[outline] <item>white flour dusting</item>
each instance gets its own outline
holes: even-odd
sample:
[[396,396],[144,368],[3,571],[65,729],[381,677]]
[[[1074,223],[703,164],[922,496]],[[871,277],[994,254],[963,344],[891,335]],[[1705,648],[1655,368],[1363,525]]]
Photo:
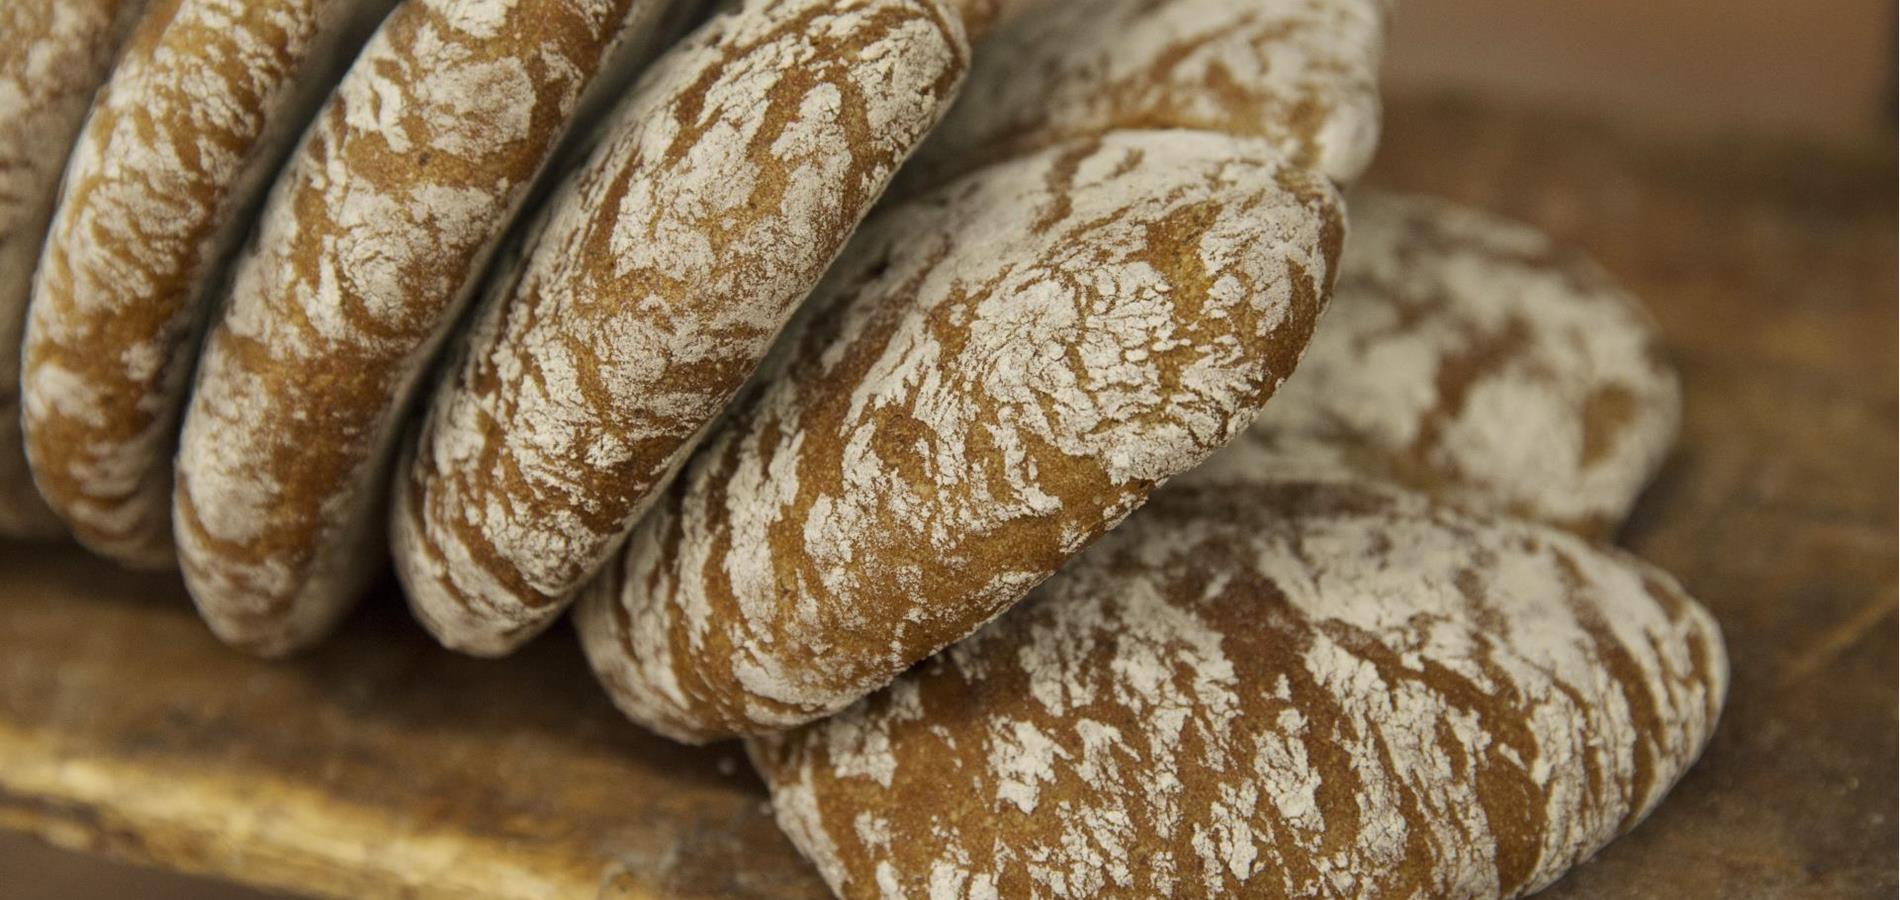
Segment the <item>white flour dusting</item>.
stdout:
[[710,22],[657,62],[584,165],[558,192],[518,266],[498,282],[470,330],[464,351],[438,388],[392,522],[399,569],[419,614],[446,643],[472,652],[503,653],[551,622],[584,579],[596,571],[761,357],[794,306],[807,295],[895,170],[947,108],[968,58],[960,27],[934,0],[789,0],[754,3]]
[[1130,132],[1052,150],[986,171],[868,222],[758,380],[682,473],[682,484],[636,529],[628,550],[585,600],[580,627],[596,668],[631,716],[666,733],[699,738],[792,725],[834,711],[1008,607],[1057,565],[1138,505],[1155,483],[1194,465],[1244,427],[1290,365],[1320,309],[1338,239],[1337,200],[1326,181],[1282,166],[1266,144],[1192,132]]
[[1063,141],[1120,128],[1192,128],[1267,140],[1292,161],[1344,183],[1353,180],[1371,160],[1379,132],[1378,73],[1386,3],[1373,0],[1056,0],[1039,4],[983,43],[962,100],[900,180],[900,193],[926,189],[985,164]]
[[68,155],[97,86],[105,79],[116,49],[130,27],[139,4],[131,0],[7,0],[0,8],[0,98],[0,537],[49,537],[61,531],[59,522],[35,488],[22,447],[19,355],[33,277]]
[[1501,510],[1596,532],[1620,523],[1673,444],[1681,409],[1679,381],[1658,350],[1660,339],[1647,312],[1593,264],[1529,228],[1439,201],[1362,191],[1350,200],[1352,227],[1334,300],[1299,368],[1244,437],[1181,480],[1186,485],[1271,480],[1288,476],[1391,479],[1467,505]]
[[[829,720],[752,745],[786,829],[802,848],[823,848],[825,878],[843,897],[926,896],[942,884],[986,883],[1004,895],[1085,896],[1101,893],[1308,896],[1516,896],[1537,890],[1642,818],[1704,746],[1726,691],[1727,667],[1716,624],[1662,572],[1547,526],[1472,517],[1387,488],[1283,481],[1204,491],[1172,489],[1041,588],[1031,600],[896,683],[916,697],[901,717],[884,691]],[[864,785],[854,733],[884,733],[878,787]],[[875,843],[860,839],[850,823],[868,814],[884,824]],[[952,744],[943,735],[990,736],[987,742]],[[1052,706],[1048,696],[1089,697]],[[1031,780],[1037,805],[1022,804]]]
[[188,584],[213,627],[235,642],[279,651],[315,638],[355,599],[379,551],[383,482],[402,414],[425,365],[465,304],[497,243],[588,92],[608,82],[623,56],[639,56],[666,4],[660,0],[572,0],[559,4],[410,0],[386,20],[329,100],[273,191],[256,241],[236,267],[229,305],[207,343],[180,451],[179,542]]
[[[217,304],[225,262],[251,232],[252,213],[279,164],[369,29],[395,0],[184,0],[144,21],[100,93],[74,154],[38,276],[24,354],[25,424],[37,480],[82,543],[127,565],[167,569],[175,563],[169,524],[173,450],[200,329]],[[75,383],[85,387],[78,395],[61,393]]]

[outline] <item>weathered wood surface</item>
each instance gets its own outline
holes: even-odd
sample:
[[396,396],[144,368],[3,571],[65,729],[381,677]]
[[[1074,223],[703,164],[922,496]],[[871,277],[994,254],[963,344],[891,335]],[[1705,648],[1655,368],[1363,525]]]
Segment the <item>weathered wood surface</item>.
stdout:
[[[1687,421],[1680,449],[1624,536],[1634,550],[1674,571],[1721,619],[1735,670],[1729,708],[1709,753],[1651,819],[1551,890],[1554,897],[1892,897],[1895,890],[1896,318],[1894,162],[1890,146],[1866,154],[1724,144],[1695,148],[1646,146],[1573,121],[1436,104],[1396,104],[1374,183],[1441,194],[1536,223],[1590,250],[1656,308],[1687,382]],[[291,663],[263,664],[219,647],[195,620],[175,580],[121,574],[74,549],[0,545],[0,826],[34,831],[59,843],[297,891],[344,896],[821,896],[822,888],[764,814],[761,790],[736,748],[678,749],[621,721],[593,685],[565,628],[505,662],[467,660],[433,648],[386,589],[335,641]]]

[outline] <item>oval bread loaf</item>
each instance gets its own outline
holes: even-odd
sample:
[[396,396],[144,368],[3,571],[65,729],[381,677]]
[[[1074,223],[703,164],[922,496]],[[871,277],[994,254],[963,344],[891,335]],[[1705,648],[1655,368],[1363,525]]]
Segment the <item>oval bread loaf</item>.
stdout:
[[753,370],[795,305],[807,296],[894,172],[950,104],[968,61],[960,24],[934,0],[775,0],[717,17],[657,61],[585,164],[556,193],[517,268],[498,279],[436,391],[405,479],[397,487],[391,527],[397,567],[418,618],[449,647],[480,654],[504,653],[547,626],[623,537],[695,439]]
[[254,221],[254,209],[291,144],[359,45],[394,0],[153,0],[97,99],[73,156],[36,280],[24,356],[23,384],[28,452],[39,488],[83,544],[126,565],[166,569],[175,564],[169,525],[172,458],[178,421],[202,326],[223,287],[222,267]]
[[578,624],[591,663],[625,713],[661,733],[693,742],[783,728],[830,714],[999,613],[1142,502],[1154,485],[1195,464],[1243,429],[1298,357],[1329,291],[1342,228],[1338,199],[1326,179],[1280,162],[1268,144],[1197,132],[1120,132],[997,165],[868,222],[747,398],[738,401],[582,602]]
[[1378,66],[1382,49],[1385,2],[1374,0],[1062,0],[1042,3],[992,34],[978,54],[962,99],[899,182],[898,193],[906,197],[989,163],[1060,142],[1119,128],[1191,128],[1269,140],[1296,165],[1316,169],[1340,182],[1351,182],[1370,161],[1379,131]]
[[1715,622],[1666,575],[1631,557],[1538,524],[1471,517],[1387,487],[1286,483],[1207,491],[1171,489],[1006,616],[836,718],[752,744],[782,826],[842,897],[1005,896],[1513,897],[1536,891],[1642,819],[1697,756],[1711,735],[1727,688],[1726,656]]
[[1595,264],[1527,227],[1436,200],[1361,191],[1349,199],[1352,225],[1334,302],[1298,370],[1245,435],[1181,481],[1193,485],[1289,477],[1381,477],[1469,507],[1499,510],[1591,533],[1605,533],[1619,525],[1672,446],[1680,413],[1680,389],[1649,314]]
[[587,92],[644,51],[667,0],[588,0],[571,2],[407,0],[382,25],[331,97],[274,188],[257,240],[237,265],[228,307],[208,338],[180,447],[175,511],[180,558],[193,597],[213,630],[229,642],[271,655],[295,649],[323,634],[380,568],[385,475],[413,388]]
[[20,423],[19,354],[33,277],[71,147],[83,124],[94,93],[107,76],[116,52],[142,4],[137,0],[6,0],[0,7],[0,145],[0,537],[49,537],[62,531],[58,519],[41,498],[27,466]]

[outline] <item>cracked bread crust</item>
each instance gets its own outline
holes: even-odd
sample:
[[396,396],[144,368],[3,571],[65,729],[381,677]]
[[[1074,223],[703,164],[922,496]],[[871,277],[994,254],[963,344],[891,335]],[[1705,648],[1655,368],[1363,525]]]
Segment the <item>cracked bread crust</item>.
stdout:
[[42,538],[63,533],[63,526],[35,487],[25,454],[21,428],[20,351],[32,283],[71,147],[81,130],[94,93],[108,75],[117,50],[136,19],[140,0],[9,0],[0,6],[0,33],[7,37],[0,49],[0,537]]
[[957,18],[933,0],[784,0],[757,3],[713,20],[658,61],[587,161],[556,194],[517,266],[497,282],[432,397],[430,411],[396,492],[391,528],[398,570],[418,618],[449,647],[489,655],[507,652],[548,625],[627,533],[706,426],[755,368],[794,307],[808,295],[896,170],[949,107],[969,60]]
[[747,395],[735,404],[579,607],[579,628],[593,666],[623,710],[642,724],[682,740],[702,741],[793,726],[836,711],[999,613],[1132,510],[1163,480],[1196,464],[1244,428],[1297,359],[1329,292],[1343,225],[1338,198],[1326,179],[1280,162],[1268,144],[1190,131],[1116,133],[997,165],[868,222]]
[[1171,488],[1008,615],[835,718],[750,745],[782,825],[841,897],[1004,896],[1512,897],[1532,893],[1642,820],[1707,744],[1727,688],[1727,661],[1715,621],[1665,574],[1625,554],[1546,526],[1502,518],[1476,518],[1378,484],[1279,482],[1199,491]]
[[1348,199],[1352,223],[1334,301],[1299,369],[1245,435],[1180,481],[1191,485],[1283,479],[1379,477],[1470,508],[1498,510],[1600,536],[1616,529],[1662,464],[1675,438],[1681,410],[1681,389],[1650,314],[1594,263],[1528,227],[1434,199],[1360,191]]
[[82,544],[127,566],[164,570],[176,565],[170,526],[173,451],[201,329],[223,293],[225,263],[251,231],[255,210],[283,158],[362,41],[395,0],[152,0],[96,101],[73,156],[36,280],[24,350],[24,422],[31,464],[39,488]]
[[357,598],[379,559],[387,473],[402,420],[424,368],[470,296],[495,247],[573,122],[576,111],[642,56],[668,12],[665,0],[568,0],[564,2],[408,0],[384,22],[324,106],[274,188],[256,240],[236,266],[229,304],[208,338],[181,444],[175,512],[181,562],[198,609],[223,639],[270,655],[314,641]]
[[1378,74],[1386,4],[1376,0],[1059,0],[1041,3],[994,32],[980,48],[962,100],[900,179],[897,194],[908,197],[988,164],[1057,143],[1119,129],[1197,129],[1268,140],[1295,165],[1319,170],[1341,184],[1353,181],[1371,160],[1379,132]]

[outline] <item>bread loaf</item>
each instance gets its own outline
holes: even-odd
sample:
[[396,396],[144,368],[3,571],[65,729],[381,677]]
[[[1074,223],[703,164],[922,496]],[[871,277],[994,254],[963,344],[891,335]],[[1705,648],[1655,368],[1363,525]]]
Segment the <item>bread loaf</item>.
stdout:
[[702,429],[751,373],[794,306],[809,293],[893,173],[948,107],[968,60],[960,24],[935,0],[777,0],[754,3],[714,19],[657,61],[582,167],[555,194],[519,265],[497,280],[437,390],[391,516],[396,564],[417,617],[447,646],[484,655],[506,652],[546,626],[619,542]]
[[1380,477],[1474,508],[1495,509],[1592,533],[1608,532],[1621,522],[1672,446],[1680,412],[1680,389],[1648,313],[1592,262],[1527,227],[1434,200],[1360,191],[1349,200],[1352,224],[1335,299],[1299,369],[1245,435],[1181,481],[1206,484],[1289,477]]
[[1726,658],[1715,622],[1666,575],[1626,555],[1537,524],[1467,516],[1386,487],[1288,483],[1198,491],[1171,489],[1006,616],[836,718],[752,745],[782,826],[842,897],[1004,896],[1511,897],[1536,891],[1643,818],[1706,745],[1726,693]]
[[461,0],[407,0],[382,25],[326,104],[273,190],[257,240],[236,267],[229,305],[207,341],[181,443],[176,508],[180,558],[194,599],[212,628],[227,641],[270,655],[292,650],[322,635],[379,569],[387,469],[412,389],[588,90],[644,49],[668,0],[468,3]]
[[24,350],[23,386],[28,452],[39,488],[83,544],[122,563],[149,569],[174,565],[169,523],[172,450],[198,333],[221,288],[224,260],[250,231],[255,206],[288,149],[363,38],[393,0],[153,0],[96,101],[73,156],[37,277]]
[[0,149],[0,537],[48,537],[60,532],[59,522],[34,487],[24,454],[20,425],[19,354],[32,280],[69,152],[97,86],[104,81],[118,47],[141,4],[140,0],[5,0],[0,11]]
[[1377,84],[1385,2],[1374,0],[1063,0],[1041,3],[992,34],[978,53],[964,96],[900,181],[899,194],[907,196],[989,163],[1059,142],[1118,128],[1195,128],[1269,140],[1296,165],[1314,168],[1341,182],[1352,181],[1369,162],[1377,142],[1379,119]]
[[625,713],[660,733],[696,741],[789,727],[836,711],[1002,611],[1142,502],[1154,485],[1195,464],[1243,429],[1296,360],[1328,295],[1342,228],[1338,200],[1327,180],[1280,162],[1269,145],[1202,132],[1116,132],[994,166],[866,223],[749,395],[734,406],[580,604],[578,626],[593,666]]

